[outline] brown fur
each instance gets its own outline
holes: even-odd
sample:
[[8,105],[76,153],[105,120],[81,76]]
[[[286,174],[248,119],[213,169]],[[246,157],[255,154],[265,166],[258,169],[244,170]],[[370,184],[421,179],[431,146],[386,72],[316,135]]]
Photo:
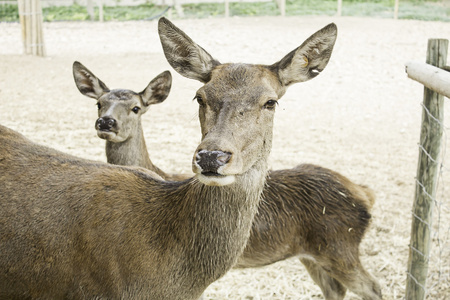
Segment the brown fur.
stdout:
[[[365,271],[359,260],[359,245],[369,224],[371,216],[369,211],[374,202],[373,192],[368,188],[353,183],[342,175],[327,169],[312,165],[301,165],[296,168],[269,172],[261,202],[254,220],[249,240],[243,254],[239,259],[235,267],[258,267],[298,255],[313,279],[320,286],[326,299],[343,299],[348,288],[365,299],[381,299],[381,290],[377,281]],[[210,115],[219,110],[227,102],[236,99],[250,101],[266,101],[270,99],[279,99],[284,93],[288,85],[314,78],[324,69],[331,54],[335,38],[334,27],[329,25],[308,39],[299,47],[271,66],[239,64],[222,64],[194,42],[183,32],[165,19],[161,19],[159,28],[162,45],[167,59],[174,69],[182,75],[204,82],[205,86],[199,89],[196,97],[201,99],[199,115],[201,122],[205,123]],[[225,133],[236,139],[257,137],[252,131],[253,113],[247,105],[236,109],[245,121],[241,128],[228,128]],[[204,137],[212,133],[201,129]],[[208,99],[220,100],[208,104]],[[210,68],[211,72],[204,72]]]
[[328,169],[313,165],[306,164],[285,170],[270,171],[259,208],[253,224],[250,237],[243,254],[235,267],[241,268],[262,266],[291,257],[298,256],[309,272],[311,276],[321,288],[326,299],[342,299],[347,288],[366,299],[381,299],[381,290],[379,284],[363,267],[359,259],[359,245],[370,222],[371,216],[369,212],[374,200],[373,192],[367,188],[353,183],[343,176]]
[[91,299],[95,298],[120,299],[197,299],[209,284],[223,275],[235,262],[245,245],[262,186],[259,179],[253,190],[248,184],[253,181],[243,174],[243,180],[226,187],[212,187],[204,185],[193,179],[183,182],[164,182],[136,169],[83,160],[33,143],[14,131],[0,126],[0,198],[1,202],[0,219],[0,299]]

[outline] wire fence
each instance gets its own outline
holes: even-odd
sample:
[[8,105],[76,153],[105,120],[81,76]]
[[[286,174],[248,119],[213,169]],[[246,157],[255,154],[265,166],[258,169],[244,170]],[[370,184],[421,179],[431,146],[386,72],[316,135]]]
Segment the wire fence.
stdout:
[[[442,291],[450,290],[450,267],[449,263],[450,257],[450,207],[448,185],[448,174],[450,174],[450,169],[446,160],[448,158],[447,145],[449,138],[448,134],[450,127],[446,127],[444,122],[440,122],[436,119],[424,108],[425,112],[430,119],[443,129],[441,152],[438,159],[434,162],[437,166],[438,170],[436,190],[435,196],[428,194],[427,196],[434,204],[434,208],[432,212],[432,222],[425,225],[430,227],[431,247],[427,258],[428,264],[428,272],[426,284],[422,288],[427,299],[438,299],[436,295],[442,295]],[[417,186],[425,193],[427,193],[420,181],[416,181]],[[449,100],[445,98],[445,104],[450,105]],[[420,151],[424,151],[422,145],[419,146]],[[419,217],[413,214],[414,219]]]
[[[426,299],[440,299],[437,295],[442,295],[442,291],[450,290],[450,267],[449,263],[450,257],[450,207],[448,185],[448,174],[450,174],[450,169],[446,160],[448,158],[447,145],[449,138],[448,134],[450,127],[446,127],[444,123],[433,117],[429,110],[422,104],[424,112],[431,122],[435,122],[437,126],[441,126],[443,130],[441,151],[437,160],[434,160],[430,155],[429,159],[430,163],[435,164],[438,170],[437,176],[436,191],[434,196],[428,192],[423,183],[416,179],[416,186],[429,200],[433,202],[433,206],[431,222],[428,223],[413,212],[411,217],[423,223],[429,228],[431,243],[429,253],[425,255],[419,252],[424,258],[428,265],[427,267],[428,273],[426,279],[426,283],[419,288],[423,290]],[[422,145],[419,143],[419,151],[429,156]],[[445,98],[445,104],[450,105],[449,100]],[[419,251],[410,245],[412,251]],[[416,278],[412,277],[419,286]]]
[[[439,163],[439,171],[438,192],[434,200],[435,204],[435,208],[433,218],[435,225],[433,226],[432,235],[433,248],[430,254],[430,265],[429,269],[428,282],[426,286],[427,298],[431,299],[435,299],[438,294],[442,295],[441,290],[450,290],[450,267],[449,263],[450,255],[450,226],[448,222],[450,219],[450,209],[448,199],[448,192],[444,183],[447,175],[450,170],[443,159]],[[447,133],[450,127],[445,128],[444,141],[448,141],[448,137]],[[445,152],[446,143],[445,143],[442,156],[444,157],[446,153]],[[447,99],[447,105],[450,104]]]
[[[43,11],[43,22],[62,21],[105,21],[144,20],[153,19],[168,11],[175,18],[193,18],[260,15],[331,15],[354,16],[365,16],[386,18],[413,19],[450,22],[450,1],[444,0],[405,0],[401,1],[393,0],[382,0],[376,1],[360,0],[217,0],[40,0]],[[19,22],[18,0],[0,0],[0,22]]]
[[[446,67],[448,47],[448,40],[440,39],[429,39],[426,64],[408,63],[406,69],[409,77],[425,85],[422,107],[422,120],[415,196],[412,213],[411,239],[407,275],[406,299],[437,299],[450,288],[450,266],[448,262],[450,255],[450,210],[446,187],[448,183],[446,176],[450,170],[446,162],[447,155],[446,150],[449,129],[444,121],[444,95],[437,93],[436,90],[441,90],[448,98],[450,94],[450,75],[445,71]],[[431,89],[431,84],[436,87]]]

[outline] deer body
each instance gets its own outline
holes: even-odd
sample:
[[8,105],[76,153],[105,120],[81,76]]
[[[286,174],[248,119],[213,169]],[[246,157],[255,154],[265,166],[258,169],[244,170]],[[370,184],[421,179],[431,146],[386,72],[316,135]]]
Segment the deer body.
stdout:
[[[183,182],[165,182],[157,180],[145,173],[123,167],[82,160],[30,142],[17,133],[4,127],[0,127],[0,191],[2,202],[0,213],[0,300],[20,297],[35,299],[63,298],[72,299],[92,299],[96,297],[111,299],[133,299],[140,298],[163,299],[197,299],[209,284],[224,274],[235,262],[246,242],[264,178],[264,173],[251,171],[251,176],[245,176],[231,186],[218,187],[205,185],[194,179]],[[250,197],[248,189],[256,193]]]
[[[330,259],[353,265],[352,269],[356,268],[355,261],[359,255],[357,250],[362,237],[370,219],[369,209],[373,202],[371,191],[353,183],[343,176],[326,168],[308,164],[303,164],[291,169],[272,171],[269,174],[258,211],[255,217],[249,241],[243,254],[238,261],[236,267],[242,268],[249,267],[260,267],[294,256],[306,257],[332,269],[336,265],[328,265]],[[349,260],[348,255],[357,257]]]
[[370,209],[374,202],[374,194],[369,188],[355,184],[340,174],[328,169],[308,164],[303,164],[291,169],[270,171],[258,210],[253,222],[250,236],[245,249],[235,266],[237,268],[260,267],[292,257],[298,257],[307,269],[311,277],[321,289],[325,299],[344,299],[347,288],[365,299],[381,299],[381,288],[376,279],[364,269],[359,258],[359,246],[370,221]]
[[[314,34],[299,47],[271,66],[242,64],[221,64],[163,17],[159,22],[159,32],[165,55],[172,66],[183,75],[204,82],[195,97],[199,105],[199,118],[203,137],[193,155],[192,166],[195,177],[181,182],[162,181],[148,173],[135,168],[116,166],[80,159],[33,143],[11,130],[0,126],[0,298],[136,299],[197,299],[210,283],[224,275],[236,262],[246,245],[267,175],[267,160],[271,147],[275,106],[290,84],[311,79],[318,75],[328,63],[336,38],[336,26],[331,24]],[[137,101],[139,97],[149,99],[147,90],[130,98]],[[101,126],[110,126],[113,121],[105,119]]]

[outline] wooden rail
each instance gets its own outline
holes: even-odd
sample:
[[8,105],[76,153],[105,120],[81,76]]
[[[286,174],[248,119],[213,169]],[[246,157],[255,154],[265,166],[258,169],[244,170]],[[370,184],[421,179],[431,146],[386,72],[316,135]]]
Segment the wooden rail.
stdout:
[[406,72],[409,78],[419,82],[429,89],[434,91],[449,98],[450,98],[450,72],[433,66],[425,63],[410,62],[406,64]]

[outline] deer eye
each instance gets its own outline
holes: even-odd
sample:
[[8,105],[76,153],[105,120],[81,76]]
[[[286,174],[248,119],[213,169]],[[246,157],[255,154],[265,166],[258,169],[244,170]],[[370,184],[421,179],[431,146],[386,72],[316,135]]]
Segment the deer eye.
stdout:
[[97,104],[96,104],[99,110],[100,108],[101,110],[101,105],[98,101]]
[[276,100],[270,100],[268,101],[264,104],[264,108],[271,110],[275,109],[275,108],[278,103]]
[[136,106],[135,107],[134,106],[132,110],[136,115],[140,110],[141,108]]
[[197,101],[200,106],[204,106],[204,102],[201,96],[197,95],[193,98],[196,100],[197,100]]

